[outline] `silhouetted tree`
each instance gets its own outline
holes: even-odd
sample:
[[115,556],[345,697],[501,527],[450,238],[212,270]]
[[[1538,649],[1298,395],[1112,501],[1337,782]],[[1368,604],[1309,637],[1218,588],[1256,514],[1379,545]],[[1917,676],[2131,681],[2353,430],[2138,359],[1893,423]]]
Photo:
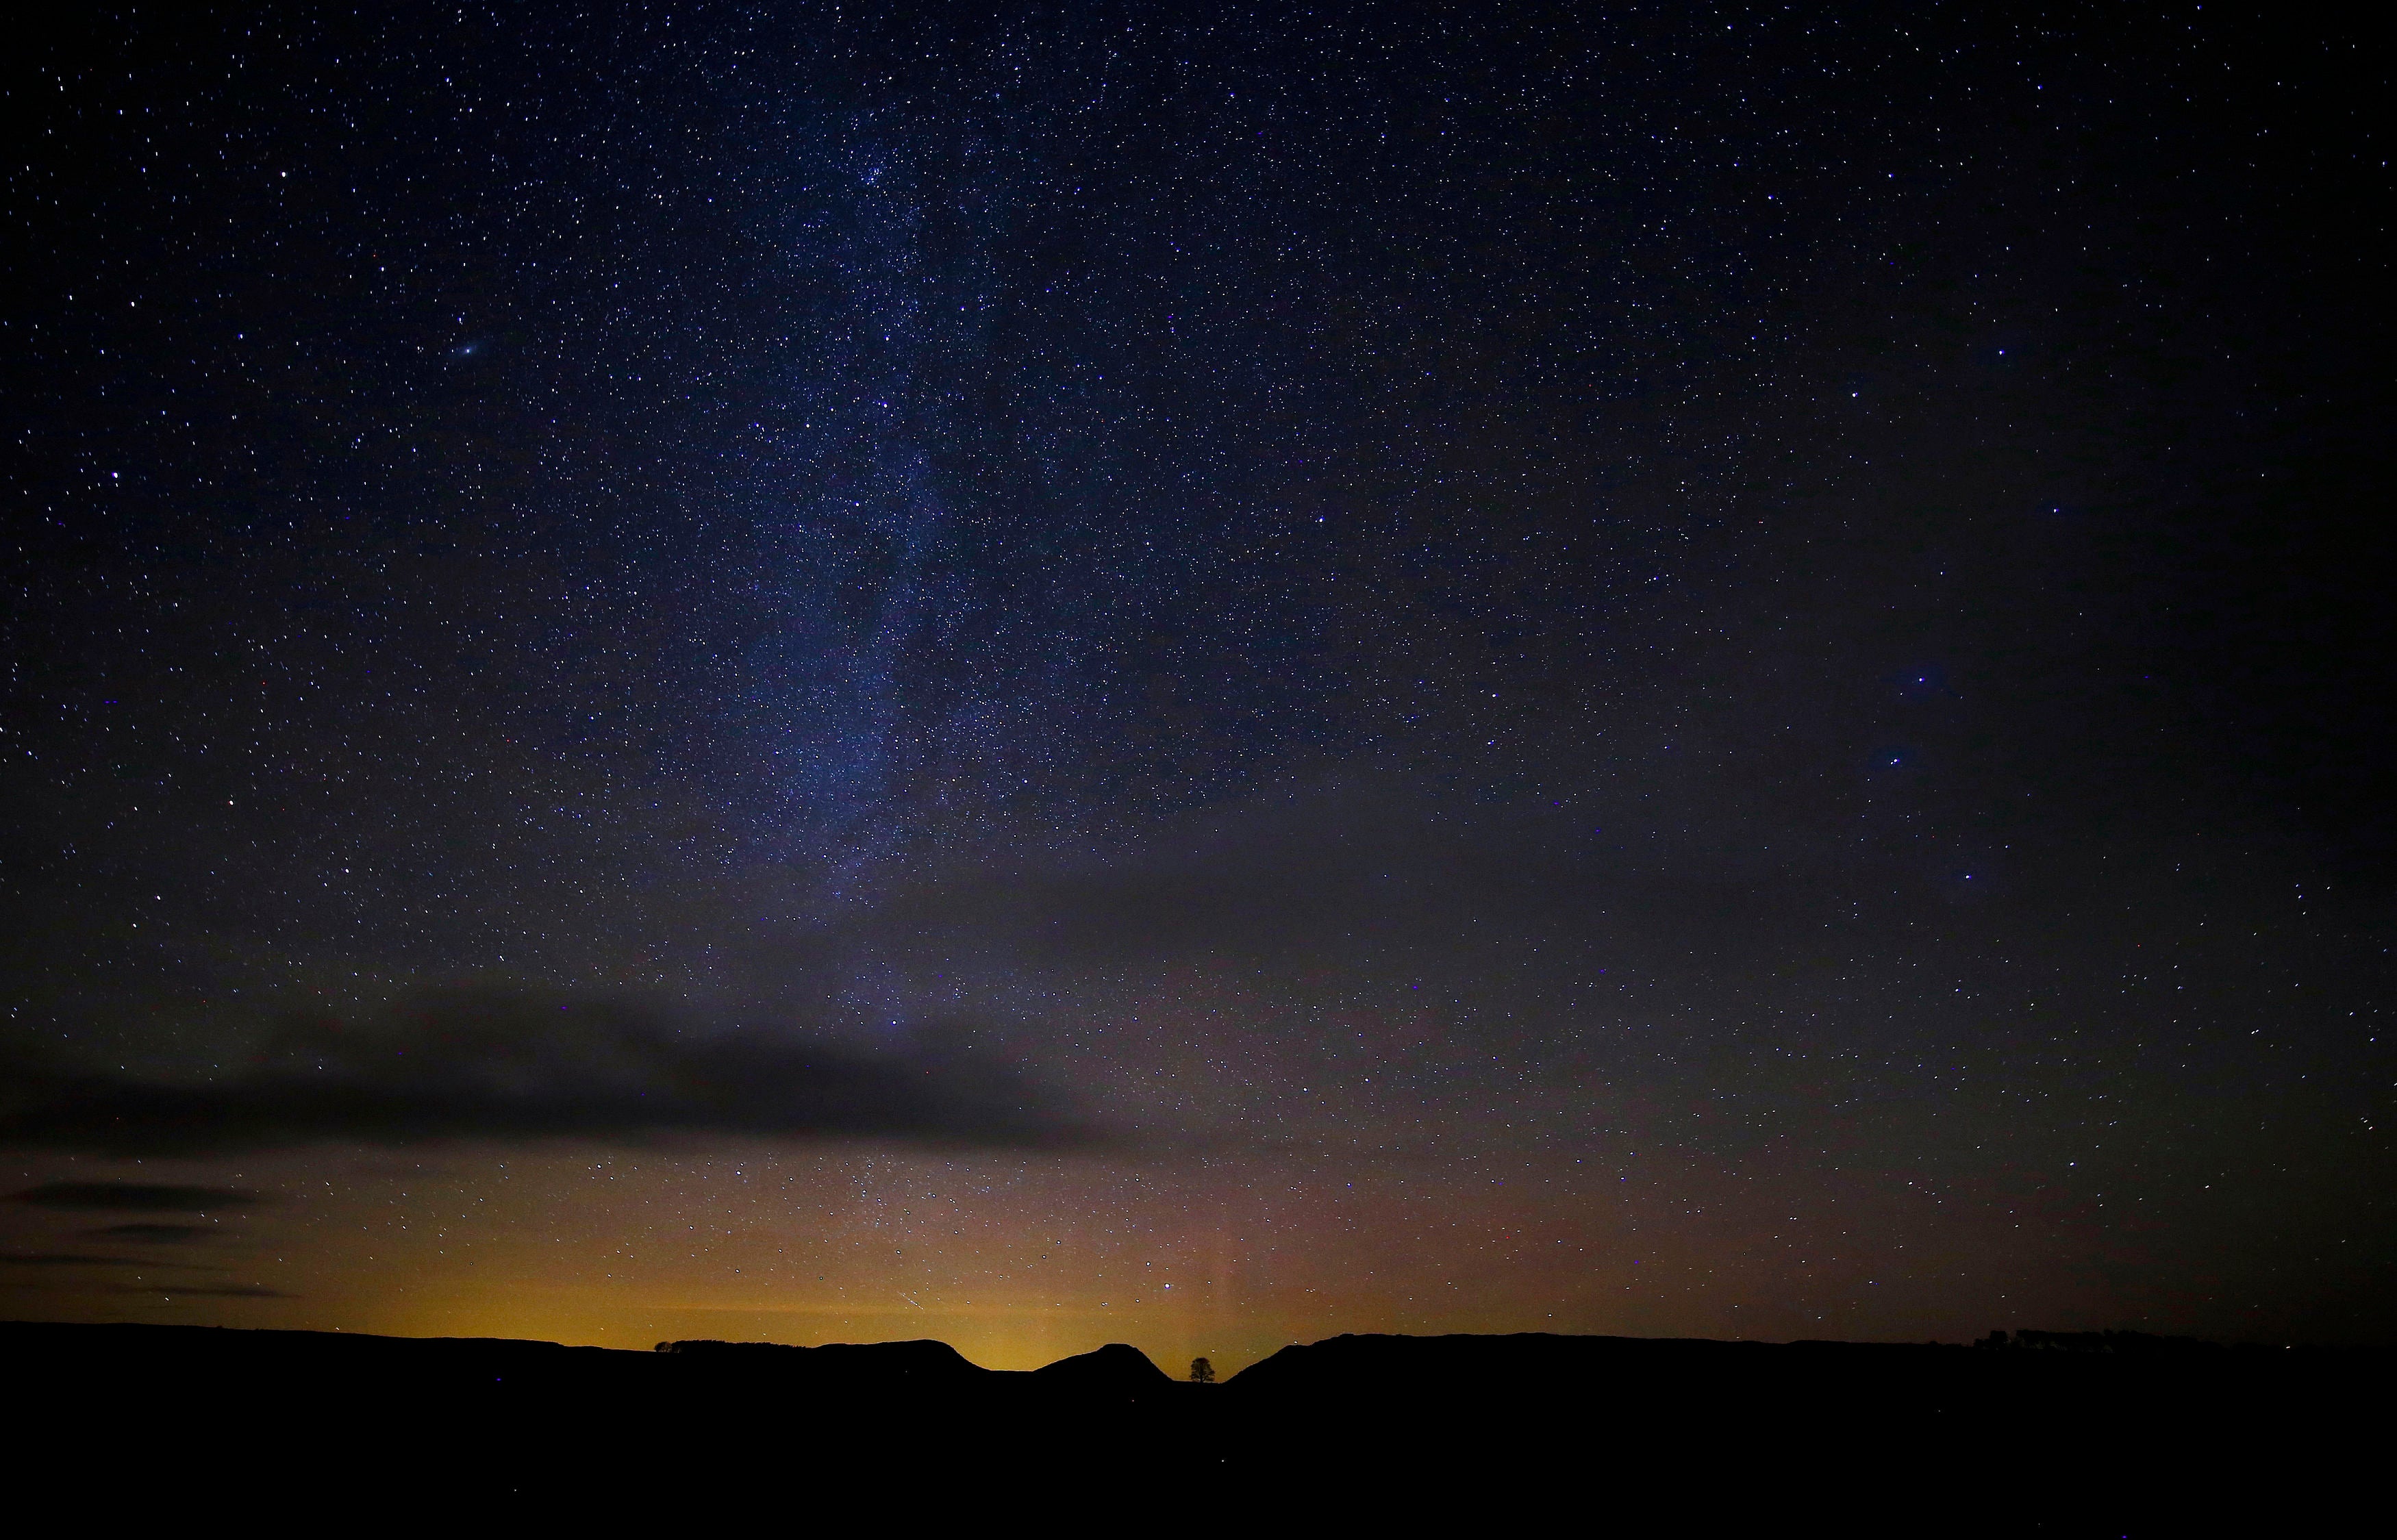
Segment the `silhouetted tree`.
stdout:
[[1189,1378],[1193,1384],[1212,1384],[1215,1380],[1215,1373],[1209,1359],[1200,1356],[1192,1361]]

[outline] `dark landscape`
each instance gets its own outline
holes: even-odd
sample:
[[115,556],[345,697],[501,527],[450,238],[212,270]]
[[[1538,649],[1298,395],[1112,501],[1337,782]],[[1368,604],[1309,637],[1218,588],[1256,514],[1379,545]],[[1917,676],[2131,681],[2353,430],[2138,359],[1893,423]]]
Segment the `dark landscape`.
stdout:
[[1289,1347],[1212,1386],[1172,1378],[1135,1348],[1117,1344],[1027,1373],[988,1372],[932,1340],[802,1347],[707,1341],[665,1343],[647,1353],[495,1339],[408,1339],[322,1332],[0,1323],[14,1406],[47,1410],[20,1423],[11,1451],[20,1469],[105,1483],[127,1507],[203,1501],[237,1487],[259,1513],[375,1503],[498,1512],[931,1512],[968,1508],[1076,1531],[1102,1519],[1096,1502],[1157,1505],[1146,1525],[1230,1526],[1264,1504],[1286,1513],[1463,1505],[1486,1518],[1551,1509],[1600,1533],[1615,1523],[1697,1532],[1762,1521],[1774,1532],[2187,1533],[2236,1523],[2299,1524],[2366,1498],[2390,1435],[2387,1350],[2224,1346],[2131,1332],[2000,1333],[1976,1345],[1771,1344],[1550,1335],[1346,1336]]

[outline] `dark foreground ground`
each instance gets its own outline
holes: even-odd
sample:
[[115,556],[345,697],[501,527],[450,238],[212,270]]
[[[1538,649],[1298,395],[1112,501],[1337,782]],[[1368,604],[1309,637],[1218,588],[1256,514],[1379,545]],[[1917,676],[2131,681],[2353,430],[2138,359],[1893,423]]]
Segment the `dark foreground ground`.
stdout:
[[1173,1382],[1132,1348],[1116,1346],[1025,1374],[985,1372],[933,1342],[807,1349],[696,1344],[676,1352],[634,1353],[504,1340],[427,1340],[168,1327],[0,1323],[11,1424],[4,1448],[20,1507],[43,1493],[87,1515],[380,1529],[498,1520],[772,1531],[1003,1527],[1011,1530],[1565,1529],[1577,1533],[2384,1533],[2388,1519],[2390,1353],[2137,1345],[2109,1352],[1556,1337],[1346,1337],[1285,1350],[1215,1387]]

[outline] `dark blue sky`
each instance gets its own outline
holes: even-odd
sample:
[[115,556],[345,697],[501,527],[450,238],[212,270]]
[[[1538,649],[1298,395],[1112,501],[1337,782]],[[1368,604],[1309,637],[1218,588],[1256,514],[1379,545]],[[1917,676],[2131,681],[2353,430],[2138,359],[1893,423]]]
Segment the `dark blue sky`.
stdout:
[[[596,1292],[562,1332],[607,1337],[606,1238],[711,1209],[676,1184],[761,1132],[808,1158],[996,1160],[950,1208],[1017,1241],[1057,1225],[1244,1265],[1256,1292],[1210,1316],[1276,1342],[1335,1292],[1334,1329],[1489,1325],[1905,1336],[2021,1325],[2383,1337],[2390,1259],[2389,984],[2386,76],[2359,36],[2184,7],[2145,18],[1631,8],[1576,20],[1399,8],[1339,20],[1096,7],[984,13],[708,7],[90,17],[11,64],[6,202],[7,1002],[26,1181],[273,1157],[279,1181],[389,1210],[387,1146],[471,1185],[512,1150],[673,1146],[636,1196],[590,1212],[554,1279]],[[386,1320],[351,1263],[305,1244],[269,1203],[237,1264],[309,1320]],[[1279,1283],[1241,1205],[1267,1188],[1313,1195],[1284,1244],[1322,1271]],[[1453,1239],[1505,1181],[1534,1185],[1512,1240]],[[29,1314],[119,1297],[46,1264]],[[954,1256],[947,1293],[1014,1297]],[[804,1250],[816,1219],[743,1222]]]

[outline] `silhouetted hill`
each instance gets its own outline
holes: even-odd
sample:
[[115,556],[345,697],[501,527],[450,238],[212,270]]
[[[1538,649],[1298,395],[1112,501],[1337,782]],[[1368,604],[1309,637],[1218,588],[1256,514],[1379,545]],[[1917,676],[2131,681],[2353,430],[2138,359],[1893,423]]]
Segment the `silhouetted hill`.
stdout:
[[1426,1337],[1350,1333],[1314,1344],[1289,1346],[1225,1382],[1226,1393],[1283,1402],[1321,1399],[1413,1400],[1426,1396],[1470,1397],[1499,1393],[1517,1398],[1563,1392],[1580,1396],[1609,1375],[1639,1374],[1669,1364],[1672,1375],[1712,1374],[1740,1360],[1741,1369],[1766,1345],[1694,1339],[1645,1339],[1523,1333]]
[[1132,1404],[1176,1394],[1205,1393],[1204,1389],[1175,1383],[1136,1348],[1121,1344],[1111,1344],[1089,1353],[1067,1358],[1033,1372],[1031,1378],[1043,1392],[1054,1397],[1079,1398],[1091,1403]]
[[948,1344],[929,1339],[866,1345],[837,1344],[811,1346],[693,1340],[660,1344],[656,1351],[676,1356],[681,1364],[716,1373],[771,1378],[813,1388],[902,1395],[984,1390],[995,1373],[971,1363]]
[[987,1372],[937,1341],[803,1347],[688,1341],[637,1353],[491,1339],[399,1339],[333,1333],[0,1323],[0,1352],[18,1424],[11,1468],[83,1492],[107,1492],[112,1513],[180,1512],[201,1492],[242,1509],[350,1523],[368,1511],[685,1523],[701,1515],[789,1522],[841,1517],[860,1503],[877,1524],[978,1493],[1024,1515],[1114,1512],[1183,1493],[1184,1516],[1353,1523],[1376,1507],[1420,1523],[1458,1504],[1481,1526],[1523,1521],[1563,1506],[1589,1520],[1694,1532],[1836,1528],[1848,1533],[2204,1533],[2241,1523],[2303,1533],[2305,1512],[2375,1471],[2390,1430],[2385,1351],[2290,1351],[2010,1336],[2007,1349],[1811,1343],[1779,1345],[1560,1336],[1345,1336],[1283,1349],[1215,1387],[1174,1382],[1136,1349],[1117,1344],[1028,1373]]
[[1346,1401],[1386,1406],[1431,1399],[1453,1404],[1494,1401],[1501,1410],[1561,1401],[1583,1405],[1628,1386],[1660,1404],[1705,1399],[1735,1385],[1743,1395],[1781,1395],[1814,1400],[1855,1397],[1922,1396],[1932,1408],[1962,1394],[1983,1400],[2019,1393],[2044,1394],[2064,1386],[2124,1388],[2169,1384],[2230,1383],[2248,1376],[2361,1379],[2364,1365],[2387,1362],[2390,1355],[2375,1350],[2241,1347],[2127,1332],[2065,1333],[1997,1332],[1974,1346],[1805,1341],[1784,1344],[1542,1334],[1410,1336],[1351,1334],[1281,1349],[1227,1380],[1223,1389],[1247,1402],[1285,1408]]

